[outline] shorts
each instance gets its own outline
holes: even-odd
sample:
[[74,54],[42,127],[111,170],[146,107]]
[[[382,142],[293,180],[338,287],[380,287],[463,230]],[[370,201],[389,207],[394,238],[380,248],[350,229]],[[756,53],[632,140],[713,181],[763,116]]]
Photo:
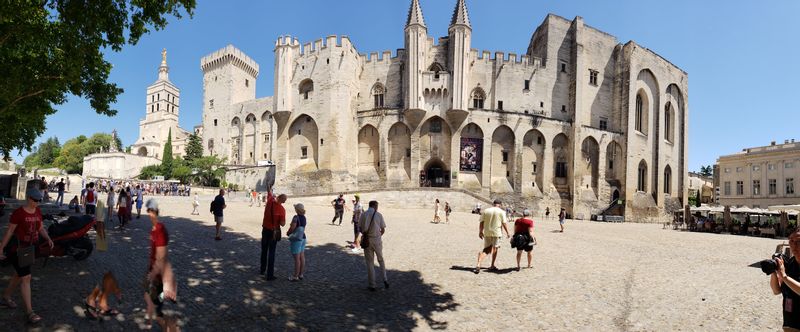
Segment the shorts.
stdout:
[[17,254],[16,252],[10,252],[6,254],[7,259],[12,265],[13,266],[17,276],[20,277],[31,275],[31,266],[21,267],[19,266]]
[[300,241],[289,241],[290,243],[290,248],[291,254],[296,255],[301,253],[305,250],[306,240],[307,239],[303,239]]
[[96,206],[97,205],[93,205],[87,204],[86,207],[86,214],[90,215],[94,215],[96,211],[95,212]]
[[354,222],[353,225],[354,235],[356,235],[356,236],[361,233],[361,230],[358,222]]
[[141,209],[143,204],[141,200],[137,200],[136,203],[136,208],[140,210]]
[[215,216],[214,219],[215,223],[219,225],[223,223],[223,216]]
[[560,225],[562,225],[566,222],[565,221],[564,219],[560,219],[559,222]]
[[484,249],[492,247],[498,248],[501,247],[500,238],[501,237],[498,237],[484,236],[484,245],[483,247]]

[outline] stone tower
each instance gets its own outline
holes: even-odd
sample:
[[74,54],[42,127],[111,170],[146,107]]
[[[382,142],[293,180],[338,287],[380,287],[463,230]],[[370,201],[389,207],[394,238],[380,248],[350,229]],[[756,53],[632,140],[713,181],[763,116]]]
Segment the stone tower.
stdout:
[[459,110],[467,110],[469,93],[469,55],[471,51],[471,34],[472,30],[465,1],[466,0],[458,0],[452,16],[451,22],[448,30],[449,34],[448,42],[449,50],[449,70],[452,74],[453,79],[452,84],[452,109]]
[[[166,48],[162,52],[162,59],[159,69],[157,81],[147,88],[146,105],[146,115],[144,119],[140,120],[140,133],[136,142],[132,147],[132,152],[139,155],[160,158],[160,155],[163,150],[163,145],[166,141],[169,132],[172,128],[173,133],[177,133],[181,131],[178,124],[179,114],[180,91],[169,79],[169,68],[167,64],[166,54]],[[173,149],[178,155],[182,154],[182,150],[178,150],[173,147]]]
[[405,47],[406,53],[404,79],[406,83],[404,86],[404,101],[406,109],[419,109],[422,92],[422,73],[425,69],[425,52],[428,47],[427,42],[428,38],[427,31],[422,11],[418,0],[413,0],[410,6],[405,31]]
[[257,63],[234,46],[229,45],[201,59],[201,68],[203,72],[203,135],[204,155],[210,155],[229,156],[229,152],[238,148],[243,143],[229,137],[239,137],[229,132],[236,129],[236,125],[232,126],[230,116],[226,111],[230,109],[231,105],[255,99],[256,79],[260,68]]

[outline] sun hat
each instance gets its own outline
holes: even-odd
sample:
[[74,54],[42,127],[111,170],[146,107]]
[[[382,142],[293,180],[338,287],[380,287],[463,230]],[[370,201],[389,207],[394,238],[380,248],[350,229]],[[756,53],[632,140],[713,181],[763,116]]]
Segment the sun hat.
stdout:
[[26,197],[32,199],[36,201],[41,201],[42,199],[42,195],[41,191],[37,188],[33,187],[29,187],[26,191]]
[[298,214],[305,214],[305,209],[303,204],[302,203],[298,203],[294,205],[294,207]]
[[151,210],[158,211],[159,209],[158,203],[155,199],[151,198],[146,202],[145,206],[147,210]]

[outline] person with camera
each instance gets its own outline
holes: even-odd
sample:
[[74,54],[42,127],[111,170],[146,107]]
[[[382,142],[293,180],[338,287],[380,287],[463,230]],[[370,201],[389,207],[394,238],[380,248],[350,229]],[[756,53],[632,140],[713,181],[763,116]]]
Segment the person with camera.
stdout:
[[800,265],[797,261],[797,258],[800,253],[800,232],[794,232],[789,237],[789,246],[793,257],[784,260],[782,255],[773,258],[777,265],[776,270],[771,273],[770,282],[771,289],[775,295],[782,294],[783,298],[783,327],[784,331],[800,331]]
[[286,222],[286,214],[285,209],[282,204],[287,201],[287,195],[281,194],[275,197],[272,189],[269,188],[262,223],[262,233],[260,263],[260,274],[266,274],[266,280],[271,281],[277,279],[274,275],[275,254],[277,243],[281,238],[281,227],[285,226]]

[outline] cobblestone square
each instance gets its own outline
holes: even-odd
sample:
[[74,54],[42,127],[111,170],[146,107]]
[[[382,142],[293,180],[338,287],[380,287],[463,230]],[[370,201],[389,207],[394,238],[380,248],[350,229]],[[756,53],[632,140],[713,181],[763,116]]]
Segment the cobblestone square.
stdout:
[[[534,251],[534,268],[515,272],[515,252],[505,243],[498,257],[499,272],[471,273],[482,242],[478,238],[477,215],[453,212],[450,224],[432,224],[432,210],[381,208],[388,224],[383,247],[391,289],[368,293],[363,255],[351,253],[346,246],[354,234],[348,220],[339,227],[329,224],[334,211],[328,206],[306,204],[309,219],[306,280],[297,283],[287,281],[292,263],[285,238],[278,246],[275,281],[267,282],[258,273],[261,216],[264,210],[236,198],[228,200],[223,241],[214,241],[213,219],[207,211],[211,197],[203,197],[199,216],[192,216],[189,198],[161,198],[163,220],[170,233],[169,255],[179,279],[178,304],[166,304],[166,313],[187,331],[226,330],[256,331],[303,330],[316,331],[403,330],[505,331],[509,330],[606,331],[724,330],[729,331],[777,330],[781,324],[779,296],[771,296],[766,275],[748,265],[769,257],[779,240],[667,230],[656,224],[612,224],[568,220],[565,233],[557,233],[557,220],[535,217],[538,245]],[[149,220],[134,218],[129,230],[108,230],[109,251],[93,253],[89,259],[53,258],[44,266],[38,260],[33,271],[33,305],[44,321],[36,326],[26,325],[22,310],[0,309],[1,330],[123,331],[145,328],[141,282],[147,265]],[[114,271],[124,292],[119,315],[100,322],[85,319],[81,302],[106,271]],[[2,267],[3,288],[7,284],[12,267]],[[293,215],[291,198],[286,204],[288,216]]]

